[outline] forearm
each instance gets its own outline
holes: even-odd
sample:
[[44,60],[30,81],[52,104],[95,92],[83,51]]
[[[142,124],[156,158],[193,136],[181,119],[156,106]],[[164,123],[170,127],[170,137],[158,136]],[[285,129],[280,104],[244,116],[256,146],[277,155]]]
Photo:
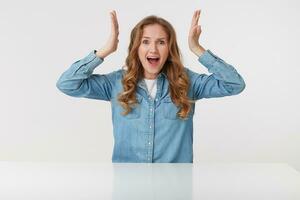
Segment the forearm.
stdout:
[[221,82],[218,82],[224,86],[224,88],[228,89],[229,93],[234,94],[241,92],[245,87],[245,83],[242,77],[233,66],[227,63],[223,60],[214,54],[209,50],[206,50],[197,60],[201,63],[207,68],[209,72],[213,74],[213,78],[220,81]]
[[97,57],[101,58],[102,59],[103,59],[109,55],[110,53],[104,50],[104,49],[100,49],[95,51],[97,52],[95,53]]
[[103,62],[103,59],[99,58],[95,56],[95,52],[91,52],[90,54],[82,59],[75,62],[62,74],[56,84],[59,89],[63,91],[66,90],[71,90],[78,89],[80,86],[83,80],[88,78],[93,72],[93,71],[97,66]]

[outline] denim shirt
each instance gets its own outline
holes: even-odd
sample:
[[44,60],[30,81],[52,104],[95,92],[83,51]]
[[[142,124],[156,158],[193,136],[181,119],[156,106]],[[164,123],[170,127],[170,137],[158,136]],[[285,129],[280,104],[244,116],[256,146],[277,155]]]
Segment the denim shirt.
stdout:
[[[93,74],[93,70],[105,60],[95,55],[95,49],[85,57],[75,62],[61,75],[56,84],[57,88],[62,92],[70,96],[77,97],[82,97],[107,101],[111,102],[114,143],[112,159],[112,163],[121,162],[130,162],[134,163],[138,162],[149,163],[193,163],[193,117],[196,104],[192,104],[192,108],[186,120],[182,120],[176,115],[179,109],[172,101],[169,91],[169,83],[166,75],[162,71],[157,77],[157,93],[154,99],[148,94],[146,85],[143,79],[137,83],[136,95],[138,104],[129,114],[122,116],[123,109],[117,100],[118,94],[123,91],[122,82],[122,78],[126,69],[120,69],[107,74]],[[245,83],[243,79],[233,66],[228,64],[210,51],[206,50],[197,60],[206,67],[211,74],[199,74],[185,67],[184,67],[190,79],[190,87],[188,93],[189,98],[195,100],[206,98],[220,97],[234,95],[238,94],[243,91],[245,87]]]

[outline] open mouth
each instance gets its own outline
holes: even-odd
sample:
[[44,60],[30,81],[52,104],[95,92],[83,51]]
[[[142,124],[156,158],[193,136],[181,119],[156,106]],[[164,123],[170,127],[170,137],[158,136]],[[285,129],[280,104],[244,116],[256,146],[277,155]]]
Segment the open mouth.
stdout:
[[153,65],[157,65],[159,62],[160,58],[158,57],[149,57],[151,56],[147,57],[148,62]]

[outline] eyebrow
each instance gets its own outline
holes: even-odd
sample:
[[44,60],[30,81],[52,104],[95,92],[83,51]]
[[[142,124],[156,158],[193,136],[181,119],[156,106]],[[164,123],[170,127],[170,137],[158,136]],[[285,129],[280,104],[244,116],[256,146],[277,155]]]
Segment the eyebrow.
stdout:
[[[144,36],[143,38],[151,39],[150,38],[150,37]],[[167,38],[159,38],[156,40],[160,40],[165,39]]]

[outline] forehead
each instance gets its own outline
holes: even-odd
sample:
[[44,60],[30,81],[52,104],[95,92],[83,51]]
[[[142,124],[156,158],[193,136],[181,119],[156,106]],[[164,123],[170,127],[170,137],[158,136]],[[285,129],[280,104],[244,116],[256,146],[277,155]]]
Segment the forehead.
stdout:
[[167,34],[162,26],[158,24],[152,24],[150,25],[146,25],[143,29],[143,37],[147,37],[156,39],[157,38],[167,38]]

